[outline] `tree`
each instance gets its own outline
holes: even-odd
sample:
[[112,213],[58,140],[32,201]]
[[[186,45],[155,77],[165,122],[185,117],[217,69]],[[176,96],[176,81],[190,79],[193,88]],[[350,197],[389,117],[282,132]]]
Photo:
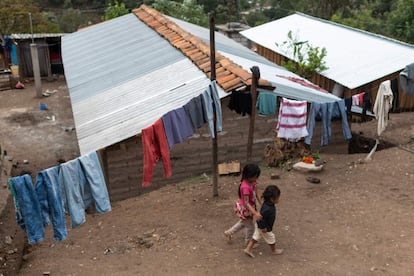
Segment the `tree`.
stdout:
[[263,10],[264,15],[269,18],[270,21],[273,20],[284,17],[290,14],[295,9],[291,1],[287,0],[273,0],[269,2],[270,6],[268,8]]
[[61,32],[60,28],[58,24],[58,20],[56,15],[52,12],[42,12],[41,14],[47,23],[46,28],[43,30],[39,30],[39,32],[48,33],[46,32],[59,33]]
[[251,12],[245,16],[245,20],[248,26],[258,26],[265,23],[269,21],[269,19],[266,15],[261,12],[253,11],[255,12]]
[[31,14],[33,30],[34,32],[38,32],[42,30],[46,30],[48,25],[46,21],[42,16],[40,12],[38,7],[29,0],[0,0],[3,2],[0,6],[0,35],[9,35],[13,33],[31,33],[30,22],[30,18],[29,14]]
[[355,4],[357,4],[362,1],[354,0],[318,0],[314,1],[303,0],[299,1],[292,1],[294,5],[296,10],[301,11],[310,15],[326,19],[329,19],[333,14],[339,10],[344,7],[351,7]]
[[241,11],[249,10],[252,4],[248,3],[253,1],[241,0],[198,0],[197,3],[202,6],[205,14],[207,14],[214,11],[215,15],[215,20],[217,24],[222,24],[234,21],[240,22],[242,20],[241,16]]
[[59,25],[63,32],[69,33],[77,31],[79,27],[86,26],[88,22],[82,14],[80,10],[71,8],[65,10],[58,20],[59,21]]
[[[285,68],[309,80],[315,72],[319,73],[327,69],[328,69],[324,60],[327,54],[326,48],[315,47],[310,45],[308,41],[300,41],[297,35],[293,35],[292,31],[288,31],[288,40],[284,41],[280,47],[285,54],[289,59],[281,64],[285,67]],[[278,47],[280,46],[276,44]]]
[[106,9],[105,8],[105,13],[103,17],[102,18],[103,21],[105,21],[124,15],[129,13],[129,11],[126,7],[124,3],[120,3],[120,5],[117,0],[115,0],[113,6],[110,2],[108,5]]
[[373,17],[373,9],[367,5],[363,5],[359,7],[358,11],[354,10],[350,10],[346,11],[346,16],[344,11],[340,11],[336,13],[332,16],[331,21],[346,25],[355,28],[369,31],[375,33],[385,34],[384,31],[385,31],[382,20],[377,18]]
[[208,26],[209,22],[208,16],[204,13],[203,6],[197,4],[195,0],[185,0],[181,3],[174,1],[160,0],[156,0],[152,6],[154,8],[164,14],[189,22],[202,26]]
[[399,0],[395,5],[395,7],[390,13],[387,21],[389,33],[395,37],[409,43],[414,43],[414,0]]

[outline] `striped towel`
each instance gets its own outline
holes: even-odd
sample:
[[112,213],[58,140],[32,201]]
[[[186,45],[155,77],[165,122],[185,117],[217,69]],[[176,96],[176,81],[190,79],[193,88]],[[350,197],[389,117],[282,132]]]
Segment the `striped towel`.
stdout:
[[297,139],[308,136],[308,132],[306,127],[307,113],[307,101],[301,101],[291,100],[283,98],[280,105],[278,118],[278,122],[276,128],[278,132],[277,137],[281,138],[292,139]]

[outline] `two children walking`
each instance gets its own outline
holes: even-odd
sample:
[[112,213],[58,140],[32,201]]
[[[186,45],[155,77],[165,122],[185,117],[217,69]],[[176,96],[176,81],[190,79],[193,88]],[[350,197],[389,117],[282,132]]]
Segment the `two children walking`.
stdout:
[[[283,253],[283,249],[277,249],[274,233],[272,231],[276,216],[276,209],[275,204],[279,203],[280,191],[276,185],[268,185],[260,198],[258,195],[257,190],[257,179],[259,178],[261,171],[259,167],[255,164],[248,164],[243,167],[241,182],[238,191],[239,198],[234,207],[235,211],[239,218],[239,219],[234,225],[224,232],[225,237],[230,241],[231,241],[234,234],[244,228],[245,232],[245,247],[244,251],[249,257],[254,257],[252,250],[256,246],[258,241],[262,238],[270,246],[272,253],[277,255]],[[260,213],[258,212],[256,202],[261,205]]]

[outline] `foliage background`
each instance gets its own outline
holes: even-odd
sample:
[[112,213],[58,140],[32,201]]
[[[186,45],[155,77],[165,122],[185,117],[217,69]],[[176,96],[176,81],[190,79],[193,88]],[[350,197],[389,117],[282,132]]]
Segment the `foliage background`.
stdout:
[[410,43],[414,43],[414,0],[317,0],[313,1],[301,0],[178,0],[174,1],[160,0],[148,1],[129,0],[5,0],[1,0],[0,11],[0,35],[8,35],[14,33],[30,33],[30,27],[29,12],[32,16],[33,32],[73,32],[82,27],[122,15],[143,4],[151,6],[166,14],[197,24],[206,26],[208,22],[208,14],[214,10],[216,24],[238,21],[252,26],[256,26],[288,15],[297,11],[307,14],[383,35]]

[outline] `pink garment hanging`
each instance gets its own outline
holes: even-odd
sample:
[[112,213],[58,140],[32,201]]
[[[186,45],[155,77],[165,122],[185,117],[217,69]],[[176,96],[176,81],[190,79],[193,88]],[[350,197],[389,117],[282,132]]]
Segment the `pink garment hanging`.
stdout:
[[354,95],[352,97],[352,105],[354,106],[358,106],[359,104],[359,98],[358,94]]
[[170,155],[169,148],[163,124],[161,117],[152,125],[142,130],[143,160],[144,165],[143,172],[143,179],[142,186],[147,187],[151,185],[153,174],[154,168],[159,159],[162,157],[163,162],[164,166],[164,177],[166,178],[171,176],[172,172],[170,160]]

